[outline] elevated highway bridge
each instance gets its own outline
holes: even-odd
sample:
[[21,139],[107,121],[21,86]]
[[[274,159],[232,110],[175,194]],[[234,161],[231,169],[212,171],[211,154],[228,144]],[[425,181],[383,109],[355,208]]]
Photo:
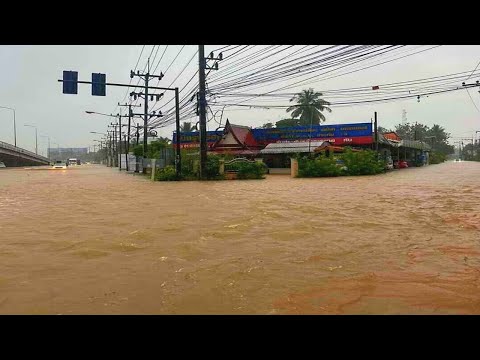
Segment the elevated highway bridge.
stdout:
[[51,161],[47,158],[36,154],[32,152],[15,146],[4,142],[0,141],[0,162],[2,162],[8,167],[35,166],[48,165]]

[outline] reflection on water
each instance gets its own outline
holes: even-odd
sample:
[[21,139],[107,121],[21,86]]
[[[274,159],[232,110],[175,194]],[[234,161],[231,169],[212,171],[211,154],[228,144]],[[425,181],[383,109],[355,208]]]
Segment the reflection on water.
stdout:
[[213,313],[258,314],[293,314],[404,313],[419,314],[480,313],[480,215],[479,194],[480,163],[451,162],[423,168],[406,169],[374,177],[353,177],[322,179],[293,179],[288,176],[273,175],[262,181],[245,181],[157,183],[100,166],[86,165],[64,171],[5,169],[0,171],[0,313],[69,314],[88,313],[97,314],[144,313],[175,314]]

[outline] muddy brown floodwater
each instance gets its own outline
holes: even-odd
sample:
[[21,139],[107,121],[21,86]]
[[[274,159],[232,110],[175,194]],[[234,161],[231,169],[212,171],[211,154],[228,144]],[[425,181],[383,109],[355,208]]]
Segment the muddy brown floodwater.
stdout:
[[204,182],[153,182],[98,165],[84,165],[66,170],[0,169],[0,314],[476,314],[480,313],[480,162],[450,162],[422,168],[406,169],[377,176],[315,179],[294,179],[287,176],[273,175],[264,180]]

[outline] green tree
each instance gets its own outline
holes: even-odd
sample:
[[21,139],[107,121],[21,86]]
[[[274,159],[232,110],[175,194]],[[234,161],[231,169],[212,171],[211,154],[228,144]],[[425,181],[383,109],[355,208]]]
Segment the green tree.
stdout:
[[292,127],[300,125],[300,123],[299,119],[284,119],[276,122],[276,124],[275,124],[277,128],[286,127]]
[[273,123],[269,122],[264,124],[261,126],[261,128],[266,129],[272,128],[274,127]]
[[[161,137],[160,136],[157,140],[153,141],[149,144],[147,144],[147,147],[146,158],[152,158],[150,159],[156,158],[158,157],[161,150],[161,149],[165,149],[166,147],[170,146],[171,142],[171,140],[167,138]],[[135,156],[143,156],[143,144],[140,144],[133,147],[133,152]]]
[[433,150],[442,154],[446,155],[454,153],[454,146],[448,144],[448,140],[450,137],[450,133],[447,133],[444,128],[437,124],[434,124],[427,132],[428,141],[432,146]]
[[332,110],[327,106],[331,104],[322,98],[321,99],[322,93],[313,91],[315,90],[311,88],[295,95],[290,101],[291,102],[295,101],[297,104],[289,107],[286,110],[294,119],[299,118],[301,125],[319,124],[325,121],[326,119],[322,112],[326,111],[331,112]]
[[395,126],[395,131],[402,139],[417,140],[423,141],[432,146],[433,151],[445,155],[454,153],[454,146],[448,144],[448,141],[450,134],[446,132],[444,128],[437,124],[435,124],[430,128],[427,126],[419,123],[413,124],[407,123],[405,124],[399,124]]
[[384,133],[388,133],[392,131],[388,129],[380,126],[379,125],[377,129],[378,131],[378,132],[383,134]]
[[428,126],[418,123],[413,124],[408,123],[404,124],[399,124],[395,126],[395,131],[402,139],[415,140],[425,141],[425,138],[428,136],[427,133],[429,129]]
[[181,132],[190,132],[195,131],[195,128],[193,127],[191,122],[183,122],[185,123],[181,124],[180,129]]

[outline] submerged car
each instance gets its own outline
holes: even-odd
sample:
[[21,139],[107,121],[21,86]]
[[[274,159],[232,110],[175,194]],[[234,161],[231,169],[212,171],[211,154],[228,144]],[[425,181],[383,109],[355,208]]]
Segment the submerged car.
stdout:
[[57,161],[53,164],[53,168],[56,169],[67,169],[67,163],[63,161]]

